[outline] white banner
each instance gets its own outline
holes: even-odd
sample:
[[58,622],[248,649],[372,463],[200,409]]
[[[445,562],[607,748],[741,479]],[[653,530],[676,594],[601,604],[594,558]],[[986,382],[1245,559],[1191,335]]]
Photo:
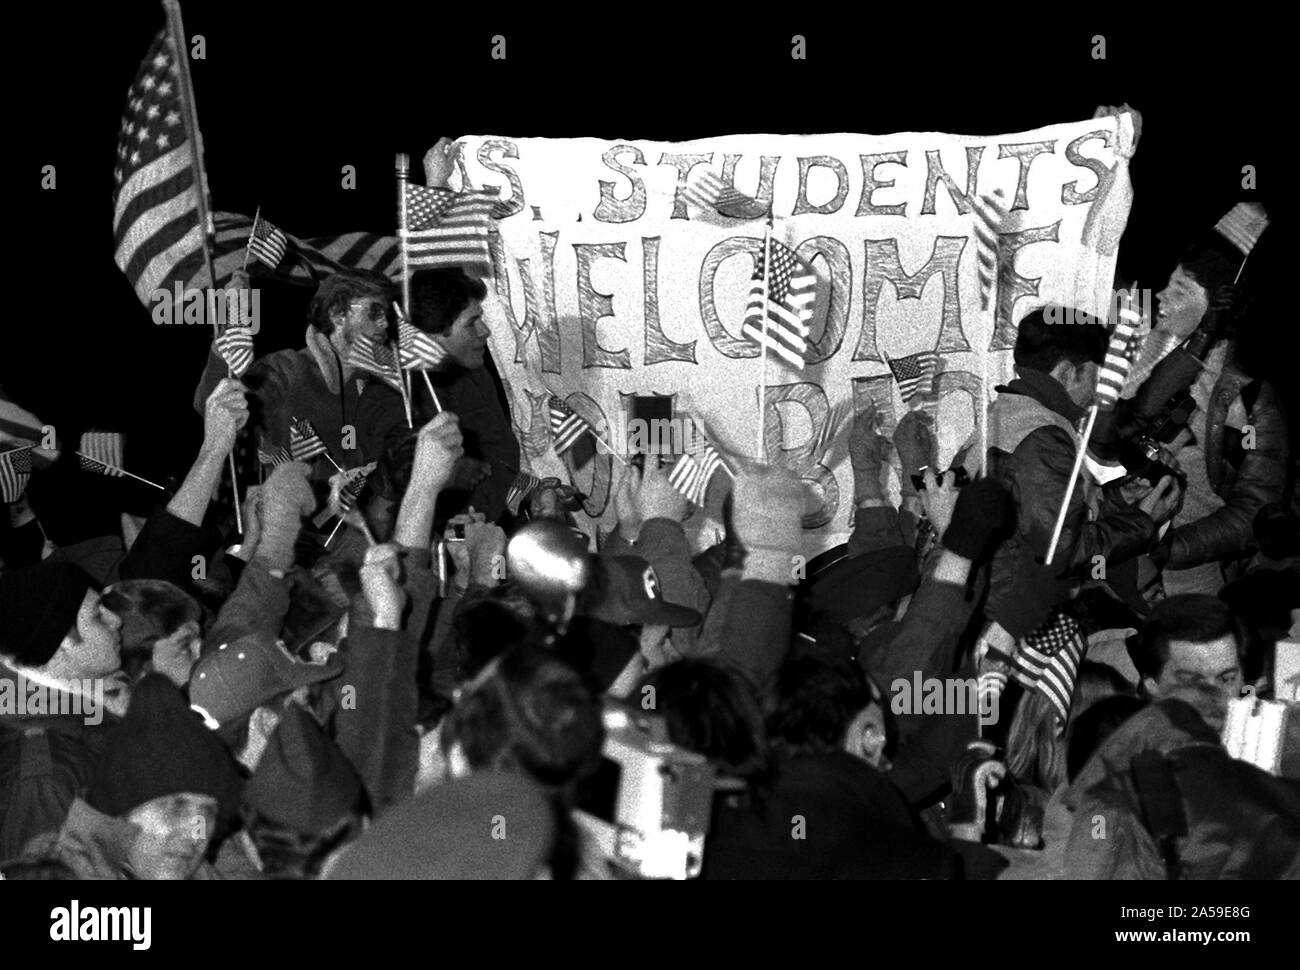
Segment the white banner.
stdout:
[[[631,395],[672,395],[674,412],[702,423],[716,441],[750,456],[756,454],[761,380],[758,345],[740,337],[740,325],[769,210],[775,219],[774,236],[812,264],[820,279],[807,366],[798,371],[769,353],[766,366],[767,459],[792,468],[807,483],[806,524],[808,556],[844,541],[851,527],[853,484],[847,441],[855,408],[871,398],[884,414],[888,436],[905,410],[886,361],[929,350],[940,354],[939,399],[931,404],[945,464],[975,430],[983,350],[987,350],[989,388],[1009,378],[1016,322],[1034,308],[1056,301],[1107,316],[1117,247],[1130,207],[1131,116],[1121,115],[991,138],[928,133],[723,136],[682,143],[472,136],[463,138],[454,185],[498,186],[510,209],[492,236],[496,291],[485,307],[496,361],[508,388],[526,470],[570,481],[587,495],[586,512],[608,531],[622,465],[603,451],[581,467],[552,451],[546,401],[555,393],[612,439],[620,431]],[[971,196],[1002,190],[1012,213],[1001,239],[1002,274],[993,311],[981,312]],[[691,203],[691,191],[706,170],[756,202],[721,211]]]

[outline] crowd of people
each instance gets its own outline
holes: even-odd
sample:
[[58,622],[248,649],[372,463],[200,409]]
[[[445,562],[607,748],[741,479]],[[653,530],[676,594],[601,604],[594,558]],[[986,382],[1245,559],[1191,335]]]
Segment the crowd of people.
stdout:
[[[397,330],[393,282],[358,270],[324,279],[311,303],[304,349],[262,356],[237,380],[215,349],[195,393],[205,432],[195,463],[164,505],[93,542],[54,543],[39,514],[42,461],[0,525],[0,679],[13,685],[0,715],[0,873],[12,879],[629,878],[660,870],[602,842],[590,819],[629,825],[621,809],[633,770],[602,795],[614,732],[649,723],[646,751],[706,769],[703,817],[683,820],[666,799],[642,836],[668,831],[701,835],[684,870],[701,878],[1300,878],[1300,786],[1292,760],[1275,773],[1230,756],[1221,735],[1234,698],[1274,696],[1274,646],[1300,629],[1300,507],[1287,401],[1259,347],[1266,325],[1237,274],[1243,257],[1219,236],[1190,248],[1159,295],[1153,333],[1119,404],[1099,420],[1049,565],[1046,558],[1109,340],[1106,322],[1046,306],[1019,321],[1014,380],[997,389],[988,420],[987,475],[971,448],[940,473],[933,417],[915,409],[888,438],[871,406],[850,418],[855,516],[850,540],[802,567],[802,485],[787,469],[733,459],[734,483],[719,475],[725,536],[709,549],[694,549],[682,524],[700,511],[670,482],[668,462],[652,454],[623,474],[616,498],[618,525],[594,553],[573,535],[582,498],[566,483],[532,481],[521,504],[510,493],[525,474],[505,399],[485,364],[484,283],[457,269],[421,270],[411,279],[411,323],[447,350],[446,364],[409,395],[354,367],[354,344],[391,342]],[[240,495],[242,533],[213,499],[241,434],[264,456],[263,479]],[[901,694],[927,682],[978,684],[979,704],[928,703]],[[1161,830],[1145,800],[1153,788],[1173,792],[1181,829]],[[887,489],[895,453],[902,467],[900,504]]]

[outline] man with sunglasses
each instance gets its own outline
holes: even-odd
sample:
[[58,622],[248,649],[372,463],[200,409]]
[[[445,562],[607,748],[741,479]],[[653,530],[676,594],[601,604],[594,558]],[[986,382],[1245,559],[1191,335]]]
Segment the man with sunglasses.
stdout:
[[[360,393],[369,377],[348,365],[349,351],[355,341],[366,336],[383,343],[389,327],[396,290],[383,275],[362,271],[345,271],[328,277],[319,287],[309,306],[305,348],[273,352],[256,360],[241,379],[250,391],[250,425],[257,428],[258,448],[269,455],[289,446],[289,427],[294,419],[308,420],[329,451],[329,455],[343,467],[353,467],[363,463],[355,430]],[[226,362],[213,350],[196,393],[196,405],[199,409],[216,383],[226,375]],[[327,461],[315,462],[316,475],[327,477],[334,469]]]

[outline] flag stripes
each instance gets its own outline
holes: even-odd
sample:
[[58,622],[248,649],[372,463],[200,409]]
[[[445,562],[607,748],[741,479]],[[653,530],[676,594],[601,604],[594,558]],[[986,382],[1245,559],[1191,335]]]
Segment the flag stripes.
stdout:
[[938,352],[926,351],[895,360],[887,359],[888,364],[900,391],[904,403],[910,406],[914,400],[931,394],[939,360]]
[[276,269],[284,258],[288,247],[288,239],[282,231],[266,220],[258,217],[248,243],[248,252],[272,270]]
[[251,329],[237,326],[226,328],[214,341],[217,351],[226,362],[235,377],[242,377],[254,360],[254,339]]
[[406,231],[400,234],[406,250],[408,262],[412,268],[434,268],[450,266],[466,266],[490,272],[491,262],[488,240],[488,233],[494,209],[498,201],[497,188],[458,193],[448,189],[406,185],[408,224]]
[[983,196],[974,201],[977,265],[978,269],[981,310],[987,310],[992,303],[999,272],[999,235],[1006,223],[1008,213],[1005,207],[1005,196],[999,188],[992,196]]
[[1067,720],[1079,667],[1085,650],[1084,639],[1077,620],[1058,612],[1052,619],[1022,641],[1020,648],[1011,659],[1011,673],[1025,688],[1040,692],[1051,704],[1059,719],[1059,728],[1063,729]]
[[1133,305],[1131,294],[1123,293],[1119,295],[1118,319],[1109,341],[1104,361],[1098,371],[1094,402],[1101,408],[1109,408],[1115,405],[1122,391],[1136,355],[1137,333],[1141,322],[1139,313]]
[[566,403],[556,396],[551,396],[549,403],[549,411],[554,450],[557,455],[561,455],[574,446],[583,435],[592,430],[589,424],[572,410]]
[[15,502],[24,492],[33,467],[31,452],[31,446],[0,453],[0,501],[7,503]]
[[766,307],[764,301],[765,256],[761,251],[757,261],[742,331],[743,335],[763,345],[796,368],[803,368],[809,321],[816,295],[816,276],[812,269],[800,260],[792,250],[775,240],[771,240],[772,275],[766,282]]
[[294,417],[290,426],[290,453],[294,461],[309,461],[328,453],[327,447],[317,433],[309,420]]

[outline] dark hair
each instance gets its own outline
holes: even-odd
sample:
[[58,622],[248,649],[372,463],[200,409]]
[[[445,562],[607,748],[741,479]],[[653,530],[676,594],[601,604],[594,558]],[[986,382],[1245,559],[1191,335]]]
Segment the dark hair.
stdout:
[[529,642],[535,629],[530,619],[531,607],[521,591],[512,584],[483,590],[470,590],[458,604],[452,618],[452,639],[458,664],[457,675],[462,681],[476,677],[489,662],[514,647]]
[[311,327],[328,336],[333,333],[334,325],[331,314],[346,312],[352,301],[368,297],[378,297],[388,306],[396,294],[390,280],[376,272],[361,270],[349,270],[331,275],[321,283],[312,298],[308,311],[308,320]]
[[1099,364],[1104,361],[1109,338],[1106,326],[1087,313],[1058,305],[1052,305],[1030,312],[1019,324],[1013,355],[1015,365],[1048,373],[1063,360],[1076,366],[1091,362]]
[[740,672],[706,659],[685,659],[661,667],[642,680],[636,696],[646,687],[654,688],[655,709],[665,717],[670,740],[684,748],[708,757],[726,774],[749,779],[762,774],[767,765],[766,734],[762,710],[752,683]]
[[1067,738],[1066,777],[1069,782],[1073,782],[1094,754],[1111,734],[1126,721],[1146,706],[1144,701],[1130,695],[1116,695],[1099,701],[1082,712],[1071,723]]
[[261,862],[263,875],[269,878],[306,880],[318,878],[325,861],[340,847],[360,835],[363,827],[360,814],[350,813],[324,831],[310,834],[296,831],[271,820],[252,809],[247,809],[245,828],[257,849]]
[[496,668],[483,671],[483,681],[468,689],[446,719],[441,741],[446,752],[458,741],[471,768],[522,773],[567,801],[578,782],[598,767],[605,736],[600,700],[577,671],[539,647],[526,646],[513,649],[494,661]]
[[1233,282],[1243,258],[1241,253],[1215,232],[1214,238],[1194,243],[1183,254],[1177,265],[1207,291],[1207,296],[1220,286]]
[[1229,606],[1214,596],[1203,594],[1183,594],[1167,598],[1154,606],[1139,632],[1128,640],[1128,653],[1141,676],[1158,680],[1168,659],[1170,641],[1177,640],[1206,644],[1229,634],[1234,638],[1238,658],[1244,662],[1247,636],[1244,626]]
[[854,718],[873,703],[873,695],[865,673],[858,664],[848,659],[815,653],[803,653],[786,661],[778,676],[776,709],[769,720],[769,734],[774,743],[790,754],[822,753],[840,750],[846,733]]
[[157,641],[171,636],[188,623],[194,623],[197,634],[203,630],[204,612],[202,606],[190,595],[170,582],[150,579],[129,579],[115,584],[101,595],[100,605],[122,619],[122,639],[121,660],[122,670],[133,681],[143,674],[152,657],[152,650]]
[[416,271],[412,276],[410,286],[410,311],[413,325],[429,333],[441,333],[447,330],[473,300],[483,301],[487,294],[486,285],[480,280],[469,276],[457,267]]

